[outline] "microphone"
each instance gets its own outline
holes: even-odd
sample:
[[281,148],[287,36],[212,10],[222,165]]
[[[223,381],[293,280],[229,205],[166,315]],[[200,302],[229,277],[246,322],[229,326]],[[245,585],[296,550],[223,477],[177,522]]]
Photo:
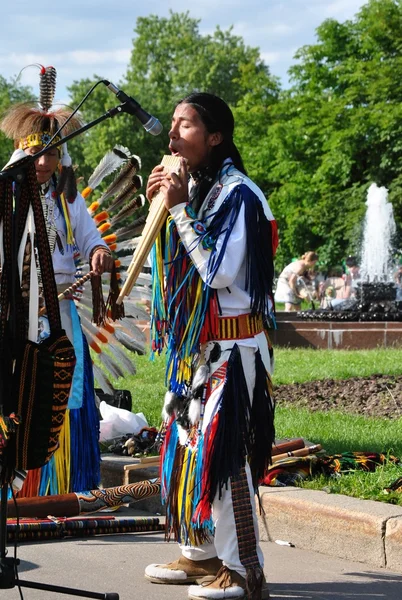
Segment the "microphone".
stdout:
[[155,136],[161,134],[163,127],[159,120],[145,111],[136,100],[126,94],[112,83],[106,80],[101,80],[117,97],[121,101],[125,103],[125,111],[137,117],[147,132]]

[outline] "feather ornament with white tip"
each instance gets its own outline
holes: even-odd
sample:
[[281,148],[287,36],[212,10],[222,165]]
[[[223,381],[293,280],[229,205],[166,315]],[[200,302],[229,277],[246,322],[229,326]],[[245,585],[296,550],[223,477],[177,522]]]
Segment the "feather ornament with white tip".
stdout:
[[93,363],[93,367],[94,377],[97,382],[99,387],[101,388],[103,392],[111,395],[115,395],[114,394],[115,389],[109,380],[104,374],[101,369],[97,365]]
[[116,238],[122,240],[128,237],[132,237],[135,235],[140,235],[145,225],[146,220],[146,216],[140,216],[131,224],[127,226],[118,229],[115,233]]
[[39,94],[39,103],[45,112],[48,112],[52,105],[54,100],[56,89],[56,82],[57,74],[56,69],[52,66],[44,67],[42,66],[40,71],[39,86],[40,93]]
[[134,198],[115,215],[111,218],[110,222],[112,227],[113,227],[122,220],[132,215],[135,211],[144,206],[145,202],[145,196],[141,195],[135,198]]
[[143,331],[138,326],[133,319],[128,317],[124,317],[119,323],[117,329],[125,330],[132,337],[136,339],[141,342],[146,342],[146,337]]
[[[116,380],[122,377],[124,377],[124,373],[119,364],[112,359],[106,352],[101,351],[96,352],[96,349],[95,351],[102,366],[108,373],[112,378]],[[91,337],[88,331],[84,328],[83,328],[89,344],[92,349],[94,349],[94,343],[99,347],[99,345],[94,341],[90,342]]]
[[[88,181],[88,184],[86,190],[93,190],[101,183],[104,178],[113,172],[129,159],[130,155],[130,151],[127,148],[117,144],[112,151],[107,152],[105,156],[101,160],[93,172]],[[85,198],[90,192],[83,194]]]
[[123,188],[127,185],[141,168],[141,161],[139,157],[135,155],[131,155],[125,165],[121,169],[112,183],[108,187],[98,200],[99,206],[106,200],[117,194]]
[[115,210],[131,199],[131,198],[142,186],[142,179],[139,175],[135,175],[131,180],[115,198],[108,208],[109,211],[113,211]]
[[119,347],[117,339],[114,336],[115,328],[111,325],[112,334],[103,327],[96,328],[89,320],[85,313],[81,312],[81,321],[86,331],[89,331],[97,342],[102,344],[112,352],[114,357],[114,363],[120,365],[124,371],[131,375],[136,374],[136,369],[132,360],[124,354],[123,350]]
[[146,351],[146,347],[144,343],[140,343],[136,340],[120,329],[116,329],[115,335],[117,339],[124,347],[133,352],[135,352],[141,355],[145,355]]
[[[139,242],[139,237],[135,237],[130,240],[127,240],[123,242],[119,242],[115,244],[115,246],[114,250],[117,254],[123,251],[128,251],[126,250],[134,251],[137,246]],[[130,256],[130,261],[131,263],[132,256]]]
[[129,297],[124,301],[125,309],[125,313],[126,317],[130,317],[137,320],[144,321],[149,321],[150,319],[149,313],[145,309],[140,307]]

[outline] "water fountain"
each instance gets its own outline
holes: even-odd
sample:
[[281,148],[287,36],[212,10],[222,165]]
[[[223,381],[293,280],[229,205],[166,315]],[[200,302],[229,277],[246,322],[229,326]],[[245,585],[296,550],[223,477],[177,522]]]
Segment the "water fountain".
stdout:
[[402,345],[402,302],[396,300],[397,290],[392,274],[392,239],[396,230],[392,206],[388,201],[386,188],[372,184],[368,190],[360,262],[360,279],[356,286],[352,297],[334,306],[329,303],[328,308],[299,311],[297,314],[287,313],[278,314],[278,329],[272,338],[280,345],[291,345],[336,348],[367,348],[379,346]]

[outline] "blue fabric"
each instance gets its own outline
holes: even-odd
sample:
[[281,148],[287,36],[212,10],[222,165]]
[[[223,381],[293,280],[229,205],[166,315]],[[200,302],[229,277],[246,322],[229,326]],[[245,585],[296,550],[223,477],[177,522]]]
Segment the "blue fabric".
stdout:
[[68,402],[68,409],[78,409],[82,406],[84,391],[84,358],[83,335],[77,310],[74,302],[69,301],[71,322],[73,337],[73,344],[76,357],[76,364],[73,377],[72,385]]
[[82,333],[84,364],[84,387],[83,402],[81,408],[70,410],[71,461],[71,491],[78,492],[97,488],[100,482],[100,459],[99,436],[99,416],[95,401],[94,380],[91,359],[87,340]]
[[56,473],[54,454],[49,461],[41,469],[41,474],[39,488],[39,495],[42,496],[50,494],[51,495],[56,495],[59,493],[59,489]]

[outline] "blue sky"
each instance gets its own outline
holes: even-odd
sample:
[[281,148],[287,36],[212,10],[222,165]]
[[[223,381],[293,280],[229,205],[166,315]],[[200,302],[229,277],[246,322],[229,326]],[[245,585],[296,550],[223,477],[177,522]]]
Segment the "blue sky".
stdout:
[[[2,7],[2,33],[0,37],[0,74],[8,80],[16,77],[23,67],[32,63],[56,66],[58,74],[58,84],[56,100],[64,101],[68,98],[67,88],[73,81],[96,74],[117,84],[125,72],[130,56],[137,17],[153,14],[163,17],[169,16],[169,10],[176,12],[189,12],[190,16],[200,20],[199,29],[202,34],[212,33],[218,24],[224,31],[233,25],[233,33],[242,37],[247,45],[260,48],[261,55],[273,74],[281,78],[283,85],[287,85],[287,71],[292,62],[295,51],[303,45],[314,43],[316,27],[326,18],[333,18],[342,22],[353,17],[366,2],[362,0],[198,0],[190,3],[186,0],[149,0],[141,3],[135,0],[121,0],[117,3],[103,0],[71,0],[55,2],[13,0]],[[33,86],[36,93],[38,84],[38,70],[26,68],[21,75],[20,83]]]

